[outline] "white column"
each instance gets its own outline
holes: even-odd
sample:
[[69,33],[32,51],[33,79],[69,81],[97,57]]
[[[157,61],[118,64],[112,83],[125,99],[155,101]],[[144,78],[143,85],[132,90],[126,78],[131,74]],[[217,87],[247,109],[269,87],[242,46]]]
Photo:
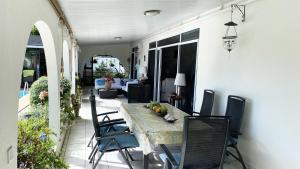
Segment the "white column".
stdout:
[[63,42],[63,60],[64,70],[63,74],[64,72],[64,77],[69,80],[71,80],[70,65],[70,54],[69,50],[68,43],[65,39]]
[[71,64],[72,62],[71,67],[72,72],[71,77],[71,86],[72,86],[71,90],[71,94],[75,94],[76,89],[75,88],[75,84],[76,78],[75,80],[76,76],[75,78],[76,68],[76,62],[77,50],[77,46],[76,42],[73,42],[72,49],[72,59]]

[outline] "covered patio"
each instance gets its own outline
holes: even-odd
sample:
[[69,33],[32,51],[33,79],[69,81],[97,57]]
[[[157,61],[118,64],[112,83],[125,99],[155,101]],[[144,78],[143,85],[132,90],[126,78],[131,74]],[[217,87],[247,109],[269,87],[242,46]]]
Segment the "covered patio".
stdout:
[[[299,118],[300,70],[299,44],[300,44],[299,0],[133,0],[0,0],[0,7],[0,94],[0,169],[13,169],[42,164],[39,160],[46,162],[43,167],[57,168],[54,160],[45,160],[48,156],[36,152],[44,149],[29,151],[40,157],[27,160],[28,151],[19,152],[23,147],[26,151],[35,145],[47,145],[49,151],[60,163],[58,169],[97,168],[124,168],[145,169],[196,168],[207,163],[211,166],[227,169],[273,169],[300,168],[299,156],[300,128]],[[33,27],[39,31],[39,48],[43,48],[43,59],[31,59],[35,66],[28,69],[26,77],[46,75],[43,90],[35,93],[36,104],[32,104],[32,96],[24,93],[20,95],[20,88],[25,82],[22,75],[26,49],[35,46],[27,44]],[[41,122],[48,133],[37,130],[39,123],[33,120],[30,125],[26,125],[36,111],[41,114],[45,113]],[[27,114],[29,110],[32,115],[24,117],[24,134],[20,134],[20,121],[18,111]],[[113,114],[108,113],[108,123],[97,115],[104,112],[118,111]],[[92,138],[94,148],[88,145],[94,132],[96,136]],[[41,105],[45,112],[32,110]],[[105,64],[101,63],[108,55],[111,60]],[[26,139],[25,134],[37,131]],[[80,106],[79,118],[74,119]],[[36,144],[32,144],[31,138],[36,139]],[[48,67],[41,71],[40,65]],[[234,157],[228,149],[234,150]]]
[[[63,150],[63,155],[65,159],[69,164],[71,169],[91,169],[93,164],[89,163],[88,157],[92,149],[91,147],[87,147],[91,137],[94,132],[93,124],[92,123],[91,106],[89,101],[90,91],[91,88],[85,88],[83,97],[82,106],[80,110],[80,118],[75,122],[67,136]],[[111,152],[104,155],[97,168],[102,169],[123,169],[128,167],[119,152]],[[96,100],[98,109],[100,114],[109,111],[119,111],[122,103],[127,103],[127,99],[120,95],[117,99],[100,99],[98,96]],[[135,161],[131,162],[134,169],[143,169],[143,152],[141,147],[130,150],[130,151]],[[165,166],[163,162],[158,155],[163,151],[160,150],[150,156],[149,169],[161,169]],[[229,156],[225,159],[224,169],[240,169],[241,167],[239,163],[231,157]],[[180,146],[171,146],[170,149],[177,152],[180,148]],[[119,118],[120,114],[115,114],[110,116],[113,119]]]

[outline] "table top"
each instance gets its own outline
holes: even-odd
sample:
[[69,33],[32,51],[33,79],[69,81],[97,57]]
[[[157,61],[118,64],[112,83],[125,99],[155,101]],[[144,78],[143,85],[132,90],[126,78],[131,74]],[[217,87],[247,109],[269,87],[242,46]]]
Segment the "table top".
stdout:
[[149,109],[145,108],[145,103],[132,103],[134,104],[123,103],[121,107],[121,111],[127,123],[130,128],[135,134],[139,142],[146,145],[141,145],[144,151],[149,152],[154,152],[154,147],[160,144],[182,144],[183,133],[184,117],[189,115],[188,114],[176,108],[169,104],[161,103],[168,108],[168,113],[173,115],[178,120],[173,123],[168,123],[161,117],[157,115]]

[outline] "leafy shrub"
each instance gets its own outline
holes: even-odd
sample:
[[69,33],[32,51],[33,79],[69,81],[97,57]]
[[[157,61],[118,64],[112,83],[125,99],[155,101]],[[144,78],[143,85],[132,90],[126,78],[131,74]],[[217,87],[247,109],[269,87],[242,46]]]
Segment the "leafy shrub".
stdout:
[[62,98],[61,103],[61,114],[60,112],[61,123],[66,125],[70,125],[75,118],[75,114],[73,113],[73,109],[70,105],[70,100],[63,100]]
[[66,125],[70,125],[75,118],[75,116],[73,112],[73,110],[70,104],[71,104],[70,101],[71,94],[70,96],[71,90],[71,82],[68,80],[64,78],[61,78],[60,83],[61,91],[60,98],[61,116],[61,123]]
[[[48,78],[44,76],[42,77],[41,77],[32,84],[30,88],[30,103],[32,107],[33,105],[33,107],[38,104],[42,102],[41,101],[39,97],[41,92],[46,91],[48,91]],[[47,97],[45,101],[44,99],[44,102],[47,102],[48,98]]]
[[[69,105],[71,104],[70,100],[71,94],[70,96],[71,90],[71,82],[65,78],[61,78],[60,81],[60,86],[61,90],[60,95],[61,118],[61,123],[64,124],[71,124],[71,123],[75,118],[72,107]],[[40,77],[38,80],[33,83],[30,89],[30,99],[31,107],[35,108],[44,105],[48,105],[48,97],[44,100],[41,99],[41,95],[45,92],[43,91],[48,91],[48,78],[46,77]],[[48,110],[47,106],[44,109],[45,112],[46,110],[48,115]],[[41,107],[37,109],[41,110]]]
[[54,133],[47,127],[49,123],[45,117],[40,117],[36,118],[32,116],[31,118],[22,120],[18,122],[18,167],[21,168],[47,169],[55,169],[53,168],[62,169],[67,169],[68,167],[64,160],[57,156],[54,150],[54,142],[50,139],[50,135]]
[[60,84],[61,92],[62,94],[70,97],[71,86],[71,82],[68,80],[64,78],[61,78],[60,80]]

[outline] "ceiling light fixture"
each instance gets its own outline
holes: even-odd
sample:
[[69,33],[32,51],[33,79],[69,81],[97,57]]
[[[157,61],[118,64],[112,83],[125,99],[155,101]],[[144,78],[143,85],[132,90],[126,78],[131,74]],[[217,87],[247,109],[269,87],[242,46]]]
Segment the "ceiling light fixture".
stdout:
[[148,10],[144,12],[144,15],[147,16],[154,16],[159,15],[161,11],[159,10]]
[[114,39],[118,41],[122,39],[122,37],[114,37]]

